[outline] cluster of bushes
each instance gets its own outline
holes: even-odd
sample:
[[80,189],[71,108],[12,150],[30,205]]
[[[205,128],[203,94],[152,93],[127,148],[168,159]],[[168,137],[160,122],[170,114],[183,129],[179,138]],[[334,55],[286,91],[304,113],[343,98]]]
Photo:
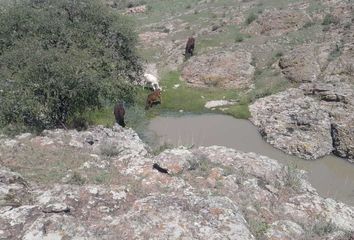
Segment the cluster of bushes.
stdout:
[[135,89],[132,83],[140,76],[142,69],[137,56],[135,47],[137,39],[132,22],[126,17],[114,13],[99,0],[19,0],[0,3],[0,127],[12,125],[19,125],[41,129],[62,126],[70,119],[88,110],[101,107],[106,103],[120,99],[130,102],[134,101]]

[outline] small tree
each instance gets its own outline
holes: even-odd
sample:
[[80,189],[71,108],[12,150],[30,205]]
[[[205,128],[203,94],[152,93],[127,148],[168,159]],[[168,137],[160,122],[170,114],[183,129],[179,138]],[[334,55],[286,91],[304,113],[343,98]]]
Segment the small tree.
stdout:
[[24,0],[0,6],[0,125],[5,126],[11,123],[20,124],[41,129],[60,126],[66,123],[68,118],[89,109],[102,106],[105,102],[121,99],[131,103],[134,99],[135,89],[131,83],[141,74],[141,69],[135,48],[137,38],[133,30],[133,25],[127,18],[113,13],[98,0]]

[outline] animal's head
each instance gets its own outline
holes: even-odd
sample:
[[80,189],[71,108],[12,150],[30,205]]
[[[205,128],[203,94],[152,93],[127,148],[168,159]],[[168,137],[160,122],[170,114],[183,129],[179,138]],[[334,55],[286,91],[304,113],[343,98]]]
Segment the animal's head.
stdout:
[[155,91],[155,95],[158,96],[162,95],[161,94],[161,90],[160,89],[156,89]]

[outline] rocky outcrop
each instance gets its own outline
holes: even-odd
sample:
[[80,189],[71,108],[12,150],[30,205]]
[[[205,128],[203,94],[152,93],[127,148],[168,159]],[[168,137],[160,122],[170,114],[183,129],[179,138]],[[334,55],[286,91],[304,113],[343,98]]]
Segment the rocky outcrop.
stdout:
[[243,51],[239,51],[235,52],[221,52],[213,54],[192,57],[185,65],[182,71],[182,78],[188,83],[195,86],[224,87],[222,88],[242,88],[247,87],[252,84],[252,81],[254,73],[254,66],[251,65],[252,60],[252,56],[250,53]]
[[354,130],[353,122],[354,116],[354,90],[351,84],[346,82],[346,75],[326,75],[322,81],[317,81],[303,84],[297,89],[290,89],[281,93],[257,100],[254,104],[250,106],[250,111],[252,115],[251,121],[257,126],[267,141],[276,147],[288,153],[297,155],[303,158],[314,159],[329,153],[333,148],[333,153],[350,161],[354,158],[353,150],[354,144],[353,134]]
[[301,46],[293,50],[284,56],[280,58],[279,62],[279,66],[282,72],[290,81],[302,83],[303,82],[312,82],[316,81],[320,74],[322,70],[328,63],[328,57],[331,50],[329,44],[316,45],[313,44]]
[[[83,150],[89,154],[96,154],[95,160],[99,163],[103,158],[110,163],[104,168],[100,168],[98,164],[92,164],[81,173],[87,173],[96,167],[98,175],[109,171],[112,175],[109,182],[80,184],[74,183],[65,184],[58,182],[51,184],[47,181],[31,181],[34,176],[29,175],[29,180],[25,180],[21,175],[2,166],[0,172],[0,229],[1,237],[7,239],[115,239],[118,235],[122,239],[177,239],[181,238],[196,239],[295,239],[315,238],[340,240],[354,230],[354,208],[330,199],[320,197],[304,178],[304,172],[293,168],[280,165],[277,161],[252,153],[245,153],[223,147],[213,146],[194,149],[180,148],[166,150],[156,156],[151,156],[132,130],[116,126],[112,129],[98,127],[82,132],[57,130],[44,132],[40,137],[30,136],[16,140],[19,151],[13,152],[15,158],[22,156],[19,152],[29,145],[37,151],[47,150],[53,152],[55,148],[62,149],[69,147],[77,153]],[[126,150],[115,155],[107,155],[107,152],[96,151],[95,144],[99,148],[105,145],[111,140],[118,147],[124,144]],[[168,175],[152,168],[154,163],[169,171]],[[56,169],[43,165],[47,170],[55,173]],[[71,170],[80,171],[80,164]],[[52,161],[61,160],[54,154]],[[6,148],[0,151],[6,156]],[[74,138],[77,143],[69,145]],[[67,162],[60,161],[61,166]],[[322,232],[323,225],[327,229]]]
[[280,36],[287,33],[300,29],[306,22],[310,21],[309,16],[303,11],[275,10],[277,11],[268,11],[259,16],[256,20],[251,23],[247,30],[247,32],[255,34],[262,34],[272,36]]
[[345,158],[347,158],[349,161],[354,163],[354,116],[351,116],[351,118],[343,119],[344,120],[335,121],[332,125],[332,134],[334,150],[334,153],[339,156]]
[[325,110],[321,109],[319,104],[313,99],[304,95],[303,91],[299,89],[288,89],[286,91],[260,99],[250,106],[250,111],[252,116],[251,120],[259,129],[266,141],[278,148],[290,154],[293,154],[306,159],[314,159],[331,153],[333,149],[332,145],[330,116]]

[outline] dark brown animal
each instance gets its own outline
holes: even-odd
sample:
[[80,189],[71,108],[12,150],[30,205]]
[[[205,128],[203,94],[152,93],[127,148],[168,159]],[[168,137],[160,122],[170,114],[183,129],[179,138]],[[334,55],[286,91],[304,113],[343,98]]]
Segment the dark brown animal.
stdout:
[[115,106],[114,109],[114,113],[116,121],[120,126],[124,127],[126,126],[124,121],[124,117],[125,113],[124,104],[122,102],[118,102]]
[[153,169],[155,169],[162,173],[169,174],[168,169],[163,168],[161,167],[156,163],[153,164]]
[[193,53],[195,45],[195,38],[191,37],[189,37],[187,43],[186,42],[185,55],[186,57],[191,56],[193,56]]
[[158,89],[148,95],[146,102],[146,106],[145,109],[147,110],[153,106],[153,105],[157,104],[161,104],[161,93],[160,89]]

